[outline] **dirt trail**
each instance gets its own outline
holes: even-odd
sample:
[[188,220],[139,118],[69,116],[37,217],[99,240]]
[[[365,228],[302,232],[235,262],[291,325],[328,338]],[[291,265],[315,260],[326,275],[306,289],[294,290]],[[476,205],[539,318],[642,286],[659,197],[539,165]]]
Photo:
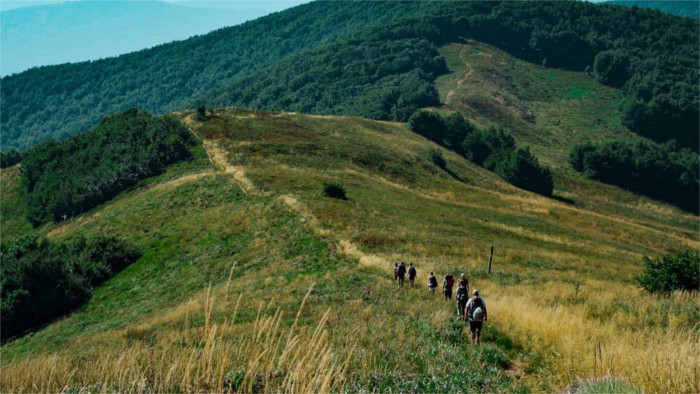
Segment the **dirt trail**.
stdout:
[[[232,174],[234,182],[238,184],[245,193],[258,196],[269,196],[269,194],[258,189],[246,175],[243,167],[232,165],[228,160],[228,154],[216,141],[199,136],[192,128],[194,122],[190,117],[186,117],[182,120],[189,128],[193,134],[203,141],[202,143],[211,163],[216,167],[228,174]],[[289,211],[300,216],[302,221],[317,234],[324,237],[331,237],[331,232],[321,227],[317,219],[310,210],[295,197],[288,194],[277,198]],[[390,269],[391,265],[389,261],[379,256],[365,253],[360,250],[357,246],[347,239],[336,240],[343,253],[350,257],[358,259],[360,265]]]
[[227,152],[222,148],[213,140],[204,139],[203,142],[203,146],[209,157],[212,164],[223,171],[227,174],[231,174],[235,183],[238,184],[245,193],[251,195],[262,196],[267,195],[256,187],[245,174],[244,168],[240,166],[231,165],[227,157]]
[[[344,254],[350,257],[358,259],[360,265],[371,267],[375,267],[387,269],[391,269],[391,263],[384,258],[377,255],[369,254],[362,252],[357,246],[347,239],[339,239],[337,243]],[[284,195],[278,198],[290,211],[301,216],[303,222],[309,226],[313,231],[322,236],[327,237],[331,237],[331,232],[326,229],[321,228],[317,219],[310,210],[294,197],[290,195]]]

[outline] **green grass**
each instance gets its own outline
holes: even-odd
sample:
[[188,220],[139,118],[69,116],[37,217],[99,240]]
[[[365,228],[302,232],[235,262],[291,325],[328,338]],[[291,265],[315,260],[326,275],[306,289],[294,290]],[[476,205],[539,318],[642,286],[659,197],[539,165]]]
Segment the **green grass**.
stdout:
[[[642,294],[633,281],[642,270],[640,256],[659,254],[671,247],[698,246],[697,217],[617,188],[584,179],[566,167],[563,154],[577,140],[566,131],[570,124],[581,139],[619,135],[614,110],[620,93],[596,84],[585,74],[543,69],[508,57],[483,44],[445,48],[450,68],[466,59],[475,77],[456,72],[438,81],[441,90],[464,80],[441,111],[461,110],[482,128],[495,122],[498,114],[522,143],[531,144],[555,169],[555,193],[561,200],[544,198],[510,186],[497,176],[444,149],[447,172],[429,162],[428,151],[442,148],[407,130],[403,124],[352,118],[267,113],[228,109],[192,126],[196,134],[221,147],[231,174],[210,165],[208,153],[198,146],[193,161],[170,167],[165,174],[143,181],[106,204],[65,222],[43,226],[38,231],[54,240],[101,233],[120,235],[144,250],[143,258],[98,288],[82,310],[2,348],[9,372],[15,363],[56,353],[82,369],[87,360],[120,354],[142,343],[156,351],[163,348],[206,349],[206,341],[180,334],[182,330],[201,330],[207,324],[203,313],[190,313],[190,305],[202,306],[209,284],[221,302],[211,317],[224,331],[221,342],[235,345],[254,335],[259,316],[271,318],[280,307],[283,326],[291,327],[306,291],[314,284],[297,324],[311,332],[328,308],[331,312],[325,326],[331,349],[343,354],[355,345],[346,390],[409,391],[553,391],[565,389],[582,377],[600,376],[592,356],[594,346],[604,346],[605,361],[626,381],[651,392],[661,388],[650,376],[651,361],[679,357],[674,369],[663,370],[664,387],[693,392],[697,329],[696,297],[679,295],[663,300]],[[428,294],[423,285],[430,270],[439,274],[465,272],[489,303],[489,318],[481,348],[469,346],[464,326],[454,321],[454,306]],[[391,282],[391,266],[400,259],[417,264],[419,288],[399,290]],[[7,206],[3,195],[3,241],[23,229],[21,205]],[[8,201],[22,201],[16,169],[3,170],[3,190],[9,190]],[[336,181],[345,187],[348,201],[326,198],[319,191],[323,181]],[[590,108],[614,127],[600,132],[584,112]],[[496,246],[492,274],[486,274],[490,246]],[[650,324],[647,316],[661,309],[663,324]],[[232,311],[238,294],[245,294],[234,318]],[[654,349],[636,346],[642,341],[657,343]],[[253,187],[240,188],[243,175]],[[227,372],[234,377],[248,365]],[[229,289],[228,274],[236,263]]]

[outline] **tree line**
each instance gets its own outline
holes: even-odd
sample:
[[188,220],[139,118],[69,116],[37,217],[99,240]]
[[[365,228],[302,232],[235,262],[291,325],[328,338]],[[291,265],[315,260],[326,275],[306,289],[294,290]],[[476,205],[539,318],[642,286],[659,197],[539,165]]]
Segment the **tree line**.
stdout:
[[81,237],[65,242],[55,242],[39,238],[35,232],[18,237],[14,242],[0,245],[0,262],[2,303],[0,309],[3,318],[1,334],[2,342],[42,326],[78,308],[88,300],[94,288],[116,274],[141,257],[140,250],[121,239],[103,235],[88,239]]
[[698,154],[686,149],[679,149],[675,143],[660,144],[640,141],[616,141],[595,144],[590,143],[577,146],[571,151],[569,159],[574,169],[589,178],[620,186],[633,191],[674,204],[681,208],[695,213],[699,213],[699,174],[700,162]]
[[195,142],[188,130],[173,116],[152,116],[146,112],[131,109],[122,113],[104,118],[97,127],[90,131],[60,142],[52,140],[41,144],[26,152],[21,168],[22,180],[27,193],[28,220],[36,227],[44,222],[64,220],[101,204],[144,178],[163,173],[167,165],[191,158],[190,148]]
[[551,172],[548,168],[540,165],[536,157],[530,152],[529,148],[517,148],[514,138],[502,130],[494,129],[478,130],[458,113],[454,113],[444,117],[435,112],[421,110],[412,115],[406,125],[409,129],[441,145],[453,150],[473,162],[497,174],[503,179],[517,187],[550,197],[553,191],[553,182]]

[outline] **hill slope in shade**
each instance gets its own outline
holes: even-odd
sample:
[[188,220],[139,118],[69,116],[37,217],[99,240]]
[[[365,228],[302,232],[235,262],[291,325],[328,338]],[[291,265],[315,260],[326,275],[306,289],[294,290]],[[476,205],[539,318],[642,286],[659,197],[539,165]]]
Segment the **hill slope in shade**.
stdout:
[[[590,352],[598,346],[606,356],[604,368],[643,390],[697,391],[696,298],[678,295],[665,300],[643,294],[632,281],[641,270],[640,256],[658,254],[670,247],[697,246],[696,217],[573,174],[565,174],[575,206],[515,189],[496,176],[445,150],[447,172],[428,161],[428,150],[440,148],[398,124],[354,118],[229,110],[218,111],[200,123],[191,112],[179,115],[203,141],[192,162],[179,165],[102,206],[66,222],[46,225],[39,230],[54,240],[109,231],[129,239],[144,250],[144,257],[100,288],[84,310],[4,347],[3,391],[36,386],[47,392],[57,387],[128,387],[148,374],[144,389],[175,391],[193,387],[215,390],[224,386],[287,389],[293,372],[299,388],[318,390],[340,387],[348,389],[448,391],[466,387],[476,391],[558,390],[569,386],[580,377],[604,376]],[[438,274],[465,272],[489,303],[489,318],[482,348],[469,347],[460,325],[454,322],[454,306],[428,294],[423,287],[429,270]],[[390,279],[394,260],[417,263],[419,288],[399,292]],[[348,201],[322,198],[319,187],[325,179],[339,182],[347,189]],[[339,386],[313,381],[314,371],[334,373]],[[494,272],[486,275],[489,246],[495,245]],[[302,368],[295,350],[308,356]],[[333,366],[347,366],[346,372],[336,371]],[[657,361],[674,367],[658,369]],[[81,368],[87,360],[96,368]],[[327,353],[317,354],[312,343]]]
[[216,9],[183,7],[159,1],[72,1],[58,4],[22,8],[0,12],[2,24],[1,34],[3,55],[0,65],[0,72],[5,76],[39,66],[101,59],[139,50],[209,32],[219,28],[236,25],[268,14],[272,11],[264,8]]

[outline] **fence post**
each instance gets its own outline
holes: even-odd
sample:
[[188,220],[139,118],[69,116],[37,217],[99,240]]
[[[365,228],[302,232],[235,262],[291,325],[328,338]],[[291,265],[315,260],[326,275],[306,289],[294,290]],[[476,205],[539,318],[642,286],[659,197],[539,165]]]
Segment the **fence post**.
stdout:
[[494,248],[493,244],[490,249],[489,265],[488,269],[488,273],[490,276],[491,272],[492,263]]

